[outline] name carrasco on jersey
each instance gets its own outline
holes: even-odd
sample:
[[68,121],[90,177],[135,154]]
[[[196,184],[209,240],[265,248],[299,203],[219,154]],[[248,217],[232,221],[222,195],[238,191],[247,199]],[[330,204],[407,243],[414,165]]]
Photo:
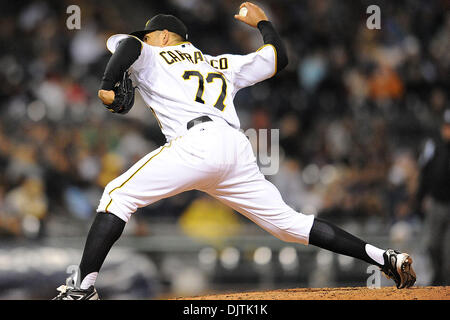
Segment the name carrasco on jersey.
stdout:
[[[166,63],[170,65],[177,62],[184,61],[188,61],[193,64],[197,64],[200,61],[205,61],[201,51],[194,51],[192,56],[191,54],[177,50],[167,50],[165,51],[161,51],[159,54]],[[225,57],[218,59],[211,59],[209,62],[212,67],[216,69],[224,70],[228,69],[228,59]]]

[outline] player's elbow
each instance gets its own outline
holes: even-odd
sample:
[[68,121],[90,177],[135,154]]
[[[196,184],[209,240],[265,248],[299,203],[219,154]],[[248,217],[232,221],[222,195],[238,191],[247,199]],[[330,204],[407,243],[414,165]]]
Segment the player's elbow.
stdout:
[[281,43],[276,43],[278,44],[274,45],[273,46],[275,50],[276,60],[276,73],[278,73],[284,69],[288,64],[288,58],[286,50],[283,44]]

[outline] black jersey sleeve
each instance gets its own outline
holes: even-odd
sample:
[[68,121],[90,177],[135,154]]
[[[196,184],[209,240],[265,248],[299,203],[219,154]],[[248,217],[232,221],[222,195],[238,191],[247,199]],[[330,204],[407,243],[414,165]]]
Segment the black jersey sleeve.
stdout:
[[269,44],[273,45],[276,51],[277,63],[277,73],[286,67],[288,63],[288,59],[286,50],[281,38],[275,29],[270,21],[260,21],[257,26],[263,37],[264,44]]
[[121,41],[120,41],[115,51],[109,60],[102,78],[100,89],[105,90],[112,90],[115,84],[123,78],[123,74],[138,58],[141,53],[142,45],[139,40],[133,37],[129,37]]

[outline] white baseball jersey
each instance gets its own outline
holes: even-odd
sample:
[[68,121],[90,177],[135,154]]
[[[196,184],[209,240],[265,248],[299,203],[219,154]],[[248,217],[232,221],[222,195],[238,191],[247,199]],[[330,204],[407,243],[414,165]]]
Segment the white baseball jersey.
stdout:
[[[239,130],[239,122],[233,102],[237,90],[268,78],[276,73],[276,51],[270,44],[249,55],[233,55],[227,54],[214,57],[204,54],[190,43],[186,42],[175,46],[155,47],[142,43],[141,54],[130,68],[133,80],[148,107],[152,109],[168,141],[165,145],[149,153],[128,170],[106,186],[97,211],[112,213],[127,222],[137,209],[185,191],[200,190],[225,203],[280,239],[287,241],[307,244],[314,216],[298,213],[285,203],[276,187],[265,178],[258,168],[251,144],[245,135]],[[114,52],[118,42],[129,35],[115,35],[106,42],[109,50]],[[214,120],[197,124],[188,130],[187,122],[204,115]]]
[[[215,57],[203,53],[190,42],[186,42],[173,46],[159,47],[148,45],[137,38],[142,44],[141,54],[130,68],[132,79],[147,106],[152,109],[163,133],[169,141],[185,133],[187,122],[202,115],[222,119],[235,128],[239,128],[240,124],[233,101],[237,92],[241,89],[271,77],[276,73],[276,53],[273,45],[266,45],[257,51],[247,55],[236,55],[226,54]],[[130,35],[118,34],[108,38],[107,47],[113,54],[119,42]]]

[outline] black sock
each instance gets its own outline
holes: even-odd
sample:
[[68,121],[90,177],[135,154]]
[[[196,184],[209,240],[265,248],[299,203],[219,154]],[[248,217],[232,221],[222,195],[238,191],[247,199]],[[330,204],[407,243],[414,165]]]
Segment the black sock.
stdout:
[[367,262],[374,265],[381,266],[381,265],[371,258],[366,251],[366,245],[367,243],[329,222],[316,218],[315,218],[309,237],[309,244],[341,254],[353,257]]
[[101,212],[97,214],[88,234],[80,266],[80,277],[81,281],[90,273],[99,271],[108,253],[113,245],[121,235],[126,223],[122,220],[113,214]]

